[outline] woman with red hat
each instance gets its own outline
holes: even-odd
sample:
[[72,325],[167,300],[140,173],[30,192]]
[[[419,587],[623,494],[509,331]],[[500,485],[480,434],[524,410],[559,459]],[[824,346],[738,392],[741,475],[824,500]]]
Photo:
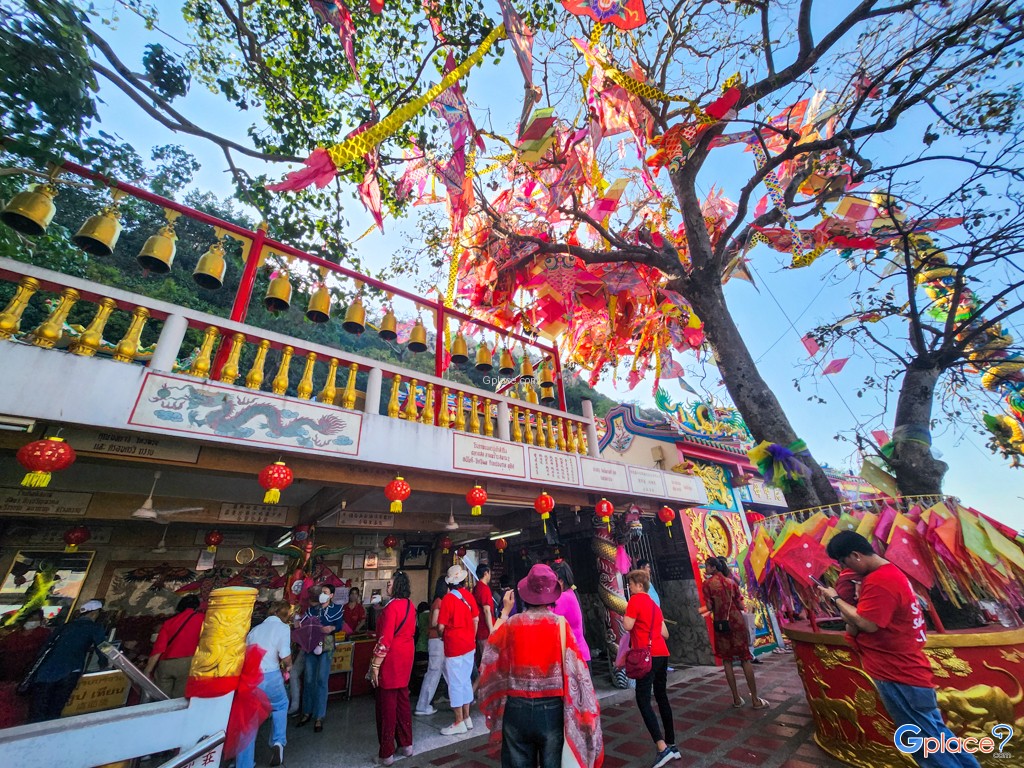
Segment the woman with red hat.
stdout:
[[501,612],[483,654],[479,683],[480,705],[493,739],[502,741],[502,768],[557,768],[568,766],[599,768],[603,762],[603,743],[598,702],[588,670],[572,633],[564,619],[551,611],[562,592],[556,575],[548,565],[536,564],[518,586],[519,597],[527,610],[510,617],[514,601],[513,591],[505,594]]

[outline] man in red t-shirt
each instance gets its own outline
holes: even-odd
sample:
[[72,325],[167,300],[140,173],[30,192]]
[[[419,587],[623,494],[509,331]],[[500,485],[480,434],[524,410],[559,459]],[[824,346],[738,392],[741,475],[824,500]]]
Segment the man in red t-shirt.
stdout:
[[476,653],[474,661],[475,671],[479,670],[480,660],[488,638],[493,630],[494,614],[493,594],[489,586],[491,578],[491,570],[488,563],[480,563],[476,569],[477,583],[473,590],[473,594],[479,613],[479,620],[476,635]]
[[[829,540],[827,553],[842,566],[863,577],[858,604],[854,606],[839,596],[834,588],[820,587],[821,595],[831,600],[847,623],[848,636],[860,655],[863,669],[875,681],[882,702],[898,728],[904,725],[916,726],[913,736],[940,738],[955,736],[943,721],[937,702],[930,663],[922,650],[926,641],[925,620],[917,597],[907,577],[895,566],[877,554],[867,539],[853,531],[842,531]],[[978,768],[978,761],[969,753],[940,753],[924,758],[919,750],[911,755],[920,766],[930,766]]]
[[475,641],[480,613],[472,594],[464,587],[469,574],[460,564],[449,567],[446,577],[449,591],[441,601],[437,622],[437,629],[443,640],[445,655],[444,675],[448,685],[450,703],[454,713],[454,724],[441,730],[442,735],[462,734],[474,727],[469,712],[473,700],[472,675],[476,645]]

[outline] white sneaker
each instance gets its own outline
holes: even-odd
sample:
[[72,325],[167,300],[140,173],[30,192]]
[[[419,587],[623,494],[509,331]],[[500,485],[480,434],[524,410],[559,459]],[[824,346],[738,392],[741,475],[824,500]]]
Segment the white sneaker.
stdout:
[[462,721],[465,723],[466,727],[468,730],[472,730],[474,726],[473,725],[472,718],[468,716]]
[[437,710],[434,706],[430,706],[425,710],[420,710],[418,709],[414,711],[414,715],[421,716],[428,716],[436,714]]
[[458,723],[441,729],[440,734],[446,736],[464,734],[468,732],[468,729],[464,720]]

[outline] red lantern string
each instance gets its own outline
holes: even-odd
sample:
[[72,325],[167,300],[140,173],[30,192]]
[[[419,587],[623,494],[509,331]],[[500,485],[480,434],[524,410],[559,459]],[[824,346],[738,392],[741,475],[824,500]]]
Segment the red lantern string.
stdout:
[[603,497],[594,508],[603,523],[605,523],[609,532],[611,531],[611,516],[614,512],[614,508],[613,504]]
[[543,491],[536,499],[534,503],[534,509],[541,516],[544,534],[546,535],[546,521],[550,518],[550,514],[555,505],[554,499],[548,494]]
[[29,471],[21,481],[21,486],[36,488],[46,488],[50,481],[52,472],[63,470],[72,464],[76,459],[75,450],[60,437],[50,437],[45,439],[34,441],[23,446],[16,452],[16,459],[23,467]]
[[672,538],[672,533],[671,528],[673,524],[676,514],[675,510],[667,506],[662,506],[658,513],[659,520],[665,524],[669,537]]
[[408,499],[411,493],[411,487],[401,476],[397,476],[384,488],[384,493],[387,499],[391,502],[390,509],[391,512],[397,514],[402,512],[403,508],[402,502]]
[[495,541],[495,548],[499,555],[503,558],[503,554],[506,549],[508,544],[505,538],[500,538]]
[[264,468],[259,474],[258,482],[266,491],[264,498],[264,504],[275,504],[279,503],[282,491],[291,485],[294,478],[292,470],[286,466],[283,461],[278,461]]
[[466,501],[471,507],[471,516],[478,516],[482,514],[482,505],[487,502],[487,493],[481,486],[477,484],[466,494]]

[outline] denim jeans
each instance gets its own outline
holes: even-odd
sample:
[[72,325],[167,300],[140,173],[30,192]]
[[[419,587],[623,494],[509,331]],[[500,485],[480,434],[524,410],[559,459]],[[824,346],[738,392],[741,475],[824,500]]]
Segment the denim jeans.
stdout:
[[431,704],[441,678],[445,660],[443,640],[439,639],[428,639],[428,669],[423,681],[416,707],[416,711],[427,711]]
[[302,703],[302,713],[311,715],[316,719],[323,719],[326,713],[328,682],[333,655],[332,653],[322,653],[318,655],[306,652],[304,661],[305,665],[303,682]]
[[[271,732],[269,743],[271,747],[276,744],[287,745],[286,735],[287,713],[289,701],[288,696],[281,671],[264,671],[264,679],[259,687],[266,693],[272,707],[271,716]],[[254,768],[256,733],[253,738],[239,753],[236,759],[236,768]]]
[[508,697],[503,715],[501,763],[504,768],[559,768],[564,737],[563,704],[560,697],[530,698]]
[[[668,660],[667,656],[652,657],[652,669],[646,676],[636,681],[636,702],[646,726],[654,742],[664,739],[668,744],[675,744],[675,739],[672,710],[666,691]],[[664,734],[660,727],[651,702],[652,690],[654,696],[658,703]]]
[[[931,688],[919,687],[882,680],[875,680],[881,700],[897,728],[903,725],[914,724],[920,728],[919,737],[924,738],[931,737],[938,738],[944,734],[948,737],[954,735],[944,722],[938,705],[935,691]],[[924,768],[979,768],[979,764],[973,755],[966,753],[934,753],[925,758],[920,751],[911,754],[916,763]]]

